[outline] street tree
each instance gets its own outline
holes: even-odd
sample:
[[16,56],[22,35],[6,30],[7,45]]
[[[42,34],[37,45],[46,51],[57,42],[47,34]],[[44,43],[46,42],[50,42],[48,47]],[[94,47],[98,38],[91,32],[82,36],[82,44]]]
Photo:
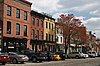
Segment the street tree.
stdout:
[[63,30],[64,41],[65,45],[65,53],[67,53],[67,49],[68,49],[68,53],[70,53],[70,46],[71,42],[73,42],[77,40],[78,41],[80,41],[81,38],[80,37],[79,29],[78,28],[82,26],[81,22],[82,23],[80,19],[76,19],[74,15],[72,14],[61,14],[57,20],[57,21]]

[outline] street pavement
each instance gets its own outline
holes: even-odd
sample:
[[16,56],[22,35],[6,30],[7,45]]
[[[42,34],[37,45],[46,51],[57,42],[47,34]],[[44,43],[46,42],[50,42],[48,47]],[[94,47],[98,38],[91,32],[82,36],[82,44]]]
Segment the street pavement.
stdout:
[[23,64],[9,64],[11,63],[4,65],[7,66],[100,66],[100,57],[95,57],[97,58],[93,58],[79,59],[67,59],[63,61],[45,61],[41,63],[38,63],[26,62]]

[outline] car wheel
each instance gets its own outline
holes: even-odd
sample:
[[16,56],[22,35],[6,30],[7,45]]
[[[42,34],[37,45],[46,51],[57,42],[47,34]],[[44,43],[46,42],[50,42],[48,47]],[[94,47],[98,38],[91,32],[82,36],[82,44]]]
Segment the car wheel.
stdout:
[[33,57],[32,60],[32,62],[37,62],[37,58],[35,57]]
[[79,56],[74,57],[77,59],[79,59]]
[[24,64],[23,60],[22,62],[19,63]]
[[39,62],[42,62],[42,60],[39,60]]
[[18,63],[17,59],[13,59],[12,62],[14,64]]
[[2,65],[5,65],[7,63],[3,62]]

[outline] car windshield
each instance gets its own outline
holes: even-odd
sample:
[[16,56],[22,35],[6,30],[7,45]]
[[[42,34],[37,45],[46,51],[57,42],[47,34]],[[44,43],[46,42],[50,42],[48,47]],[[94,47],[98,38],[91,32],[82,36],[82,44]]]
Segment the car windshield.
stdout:
[[95,54],[95,52],[91,52],[94,54]]
[[0,52],[0,55],[9,55],[5,52]]
[[22,55],[22,53],[16,52],[10,52],[10,54],[18,55]]

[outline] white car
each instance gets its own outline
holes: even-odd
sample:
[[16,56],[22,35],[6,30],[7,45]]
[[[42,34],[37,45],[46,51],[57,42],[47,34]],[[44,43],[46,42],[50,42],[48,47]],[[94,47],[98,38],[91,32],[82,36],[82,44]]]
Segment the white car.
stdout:
[[76,59],[81,58],[86,58],[86,54],[78,52],[71,52],[73,53],[69,53],[67,56],[67,58],[78,58]]
[[97,53],[92,51],[89,51],[88,53],[89,57],[96,57],[97,55]]

